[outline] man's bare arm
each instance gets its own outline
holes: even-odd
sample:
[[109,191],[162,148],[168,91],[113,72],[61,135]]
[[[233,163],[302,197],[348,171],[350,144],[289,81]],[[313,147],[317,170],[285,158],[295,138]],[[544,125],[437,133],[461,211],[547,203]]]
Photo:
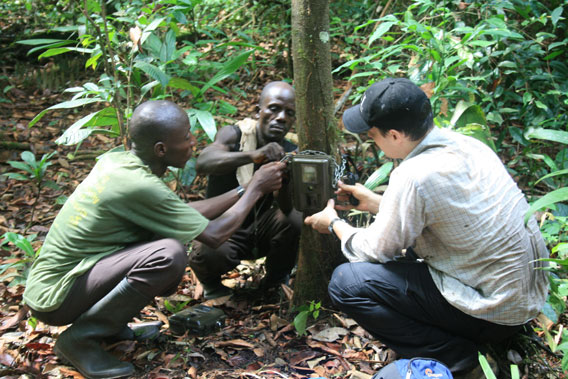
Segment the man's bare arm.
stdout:
[[[285,163],[273,162],[265,165],[256,171],[243,196],[227,210],[218,217],[210,221],[206,228],[196,239],[215,249],[228,239],[241,225],[255,204],[263,195],[277,190],[281,187],[282,181],[282,171],[285,167]],[[236,195],[236,191],[231,191],[227,194],[221,195],[223,201],[227,201],[224,205],[228,204],[231,198]],[[218,197],[198,202],[200,207],[210,200],[216,200]],[[217,210],[210,213],[218,212],[222,205],[213,205]]]
[[198,173],[203,174],[223,175],[234,171],[241,166],[252,163],[261,163],[279,160],[284,154],[283,148],[277,143],[273,142],[254,150],[246,152],[232,151],[230,147],[239,143],[238,136],[234,126],[229,125],[222,128],[218,133],[214,142],[203,149],[198,158],[196,164],[196,169]]

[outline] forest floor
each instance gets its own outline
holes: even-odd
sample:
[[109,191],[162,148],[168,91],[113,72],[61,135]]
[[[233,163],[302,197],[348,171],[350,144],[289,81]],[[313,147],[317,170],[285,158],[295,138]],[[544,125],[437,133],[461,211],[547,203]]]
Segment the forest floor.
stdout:
[[[201,287],[189,269],[180,284],[176,294],[166,299],[158,298],[143,310],[139,322],[158,321],[163,323],[161,337],[149,342],[122,341],[106,347],[115,355],[134,364],[137,378],[306,378],[310,377],[368,379],[380,368],[395,358],[394,353],[347,317],[333,309],[322,308],[316,321],[310,316],[305,336],[300,336],[291,322],[297,313],[289,308],[293,284],[263,294],[257,290],[262,274],[262,261],[244,263],[226,277],[226,284],[235,288],[235,296],[207,302],[203,300]],[[116,140],[100,135],[89,138],[79,149],[55,145],[54,140],[70,125],[81,116],[80,112],[64,110],[52,111],[35,126],[28,129],[28,122],[43,109],[67,99],[62,93],[23,84],[22,78],[5,68],[4,77],[7,82],[0,105],[0,139],[3,143],[0,153],[0,174],[13,170],[6,161],[19,161],[21,151],[32,151],[37,158],[56,149],[47,172],[47,179],[56,182],[58,187],[44,187],[38,198],[35,186],[29,181],[15,181],[0,175],[0,236],[9,231],[28,236],[36,234],[31,245],[38,250],[61,205],[59,200],[69,195],[91,169],[97,155],[117,145]],[[0,378],[82,378],[73,367],[64,365],[53,353],[54,340],[66,327],[52,327],[39,322],[34,326],[27,308],[21,303],[26,271],[30,264],[24,253],[10,244],[5,244],[0,251],[1,264],[15,264],[8,272],[16,276],[3,277],[0,286]],[[501,345],[490,347],[500,366],[500,378],[510,378],[509,367],[512,362],[518,363],[523,378],[562,378],[557,357],[545,350],[538,335],[529,336],[521,334]],[[169,318],[175,311],[197,304],[211,305],[222,310],[226,316],[224,326],[203,335],[174,335],[168,327]],[[248,90],[251,95],[237,104],[240,118],[252,114],[262,84],[268,81],[269,76],[259,76]],[[198,177],[184,197],[188,200],[203,199],[205,179]],[[339,88],[346,83],[335,83]],[[196,155],[203,146],[197,146]]]

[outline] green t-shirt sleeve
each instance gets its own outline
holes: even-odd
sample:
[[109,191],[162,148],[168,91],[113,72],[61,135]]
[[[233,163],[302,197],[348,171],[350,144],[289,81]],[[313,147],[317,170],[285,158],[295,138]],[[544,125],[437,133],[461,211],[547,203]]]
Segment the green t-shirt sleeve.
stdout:
[[130,185],[116,191],[116,201],[109,202],[109,210],[117,217],[133,223],[143,229],[163,238],[173,238],[185,243],[189,242],[199,235],[207,227],[209,220],[183,201],[174,193],[157,177],[149,177],[150,181],[155,181],[154,185],[149,186],[137,187],[136,181],[131,181]]

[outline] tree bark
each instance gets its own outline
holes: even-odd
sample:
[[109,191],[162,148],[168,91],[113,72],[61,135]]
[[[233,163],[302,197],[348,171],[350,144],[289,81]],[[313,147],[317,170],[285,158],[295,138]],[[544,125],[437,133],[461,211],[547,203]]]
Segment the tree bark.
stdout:
[[[334,107],[333,103],[329,27],[329,0],[292,0],[292,45],[294,77],[294,84],[296,92],[296,112],[297,116],[296,129],[299,139],[300,150],[308,149],[322,151],[335,156],[338,137],[337,124],[333,114]],[[343,258],[339,246],[339,242],[329,235],[322,235],[304,225],[302,230],[299,253],[298,268],[294,288],[294,294],[292,305],[301,305],[313,300],[325,304],[329,302],[327,287],[332,271]]]

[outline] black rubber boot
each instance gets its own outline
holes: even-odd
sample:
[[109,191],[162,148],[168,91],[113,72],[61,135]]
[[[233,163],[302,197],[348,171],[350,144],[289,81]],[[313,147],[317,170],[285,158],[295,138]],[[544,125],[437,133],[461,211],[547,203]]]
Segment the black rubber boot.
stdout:
[[115,378],[132,375],[134,371],[134,365],[121,361],[103,349],[101,345],[101,341],[122,331],[129,321],[145,306],[151,302],[151,298],[135,289],[125,277],[115,288],[83,314],[66,330],[59,337],[55,345],[55,352],[59,358],[70,363],[82,374],[89,379],[102,378]]

